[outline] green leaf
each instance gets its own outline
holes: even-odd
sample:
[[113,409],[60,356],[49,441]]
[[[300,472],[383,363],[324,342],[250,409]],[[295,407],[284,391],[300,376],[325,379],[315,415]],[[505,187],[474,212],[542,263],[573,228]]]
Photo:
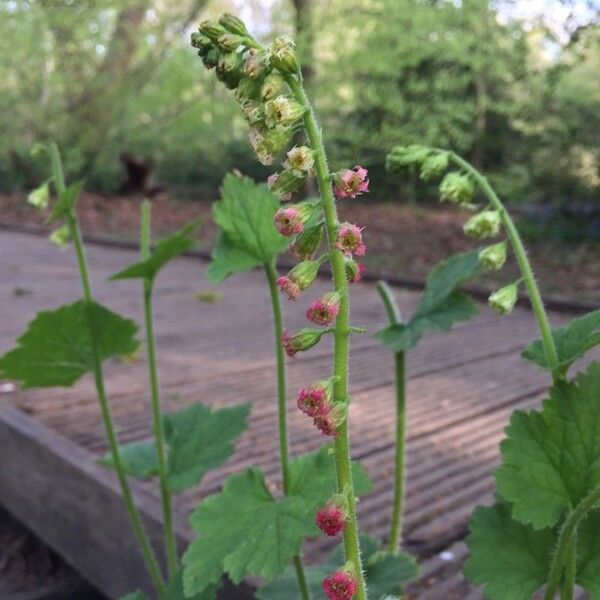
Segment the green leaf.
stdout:
[[73,209],[84,183],[83,181],[77,181],[70,185],[60,194],[51,214],[48,220],[48,223],[52,223],[67,216]]
[[178,570],[171,580],[167,583],[164,595],[162,600],[215,600],[221,584],[220,582],[210,585],[200,593],[189,596],[184,595],[183,580],[183,575],[181,570]]
[[306,503],[302,498],[293,496],[275,500],[268,489],[262,473],[256,469],[251,469],[228,479],[221,493],[211,496],[199,505],[189,519],[192,527],[199,537],[191,543],[183,557],[184,571],[184,589],[187,596],[203,591],[210,584],[218,581],[224,570],[234,583],[238,583],[247,575],[259,576],[269,580],[279,575],[287,566],[292,558],[299,550],[310,524],[307,518]]
[[191,249],[196,243],[192,235],[201,222],[200,217],[187,224],[174,234],[160,241],[153,250],[149,258],[132,264],[109,278],[112,280],[138,278],[145,278],[149,280],[153,280],[162,267],[170,261]]
[[[398,598],[402,597],[401,585],[418,574],[418,567],[414,558],[404,552],[395,553],[379,550],[379,542],[368,536],[360,536],[360,544],[367,585],[370,597],[377,598],[391,594],[396,594]],[[333,551],[325,562],[319,565],[306,568],[306,576],[313,600],[326,600],[322,587],[322,580],[344,564],[343,549],[342,545],[338,545]],[[257,591],[256,596],[259,600],[287,600],[298,596],[298,585],[295,570],[289,567],[277,580],[262,587]]]
[[[582,358],[587,351],[600,344],[600,308],[583,316],[574,319],[566,325],[552,330],[552,335],[555,343],[559,361],[560,373],[565,374],[576,359]],[[536,340],[527,346],[521,356],[545,369],[549,368],[541,340]]]
[[121,597],[120,600],[149,600],[149,597],[144,593],[138,590],[127,594],[126,595]]
[[[134,442],[119,446],[119,452],[124,469],[127,474],[141,480],[145,480],[157,476],[159,472],[157,452],[154,441],[144,441],[140,442]],[[114,468],[114,463],[112,457],[112,453],[108,452],[97,462],[110,468]]]
[[218,231],[216,243],[211,255],[211,262],[208,266],[206,272],[206,276],[208,280],[214,283],[218,283],[222,281],[232,274],[247,271],[259,265],[263,264],[261,260],[239,248],[229,241],[228,237],[224,235],[222,231]]
[[[557,543],[557,528],[548,528],[537,530],[530,526],[518,522],[511,518],[510,505],[498,502],[494,507],[476,507],[469,525],[470,534],[467,540],[470,555],[465,564],[465,576],[476,585],[485,585],[485,597],[491,600],[529,600],[534,593],[547,582],[554,551]],[[600,599],[600,510],[594,510],[579,524],[577,536],[577,559],[576,582],[591,594],[595,600]]]
[[96,303],[86,304],[84,299],[51,311],[40,312],[28,325],[26,332],[17,340],[18,346],[0,358],[0,375],[5,378],[20,381],[23,388],[62,386],[70,386],[86,373],[92,371],[94,367],[92,345],[88,318],[91,317],[101,360],[111,357],[135,352],[139,344],[135,337],[137,326],[133,321],[124,318]]
[[164,416],[165,437],[169,447],[167,483],[172,492],[176,492],[197,485],[208,470],[218,467],[234,453],[233,441],[245,430],[247,418],[250,411],[250,403],[217,410],[213,410],[201,404],[195,404],[184,410]]
[[456,254],[438,264],[428,276],[425,290],[415,311],[410,320],[405,324],[396,324],[388,326],[377,333],[377,337],[385,345],[390,347],[396,352],[404,351],[416,346],[423,334],[432,331],[448,331],[456,322],[468,320],[478,312],[477,306],[467,294],[456,290],[456,288],[480,272],[479,251],[474,250],[469,252]]
[[[290,461],[289,477],[290,479],[289,494],[302,497],[306,501],[308,513],[313,513],[316,508],[327,501],[336,491],[336,482],[334,457],[330,450],[331,446],[324,446],[319,451],[298,456]],[[357,495],[368,493],[373,488],[369,477],[364,468],[360,463],[353,461],[352,468],[354,488]],[[317,534],[316,525],[313,531]]]
[[247,270],[253,266],[267,262],[287,248],[289,240],[278,232],[273,224],[273,216],[280,206],[279,201],[264,184],[257,184],[249,178],[227,174],[221,190],[222,199],[213,205],[214,219],[223,234],[219,237],[213,256],[216,266],[212,266],[209,272],[213,280],[223,279],[230,273]]
[[556,535],[552,529],[535,530],[529,526],[514,521],[510,515],[510,508],[504,504],[497,504],[491,507],[479,507],[475,509],[469,524],[470,533],[467,539],[470,555],[466,562],[464,571],[467,578],[476,585],[485,585],[485,597],[489,600],[530,600],[533,594],[546,582],[549,573],[552,551],[556,542]]
[[537,529],[556,525],[565,511],[576,505],[593,489],[600,484],[600,363],[592,363],[586,373],[579,374],[574,383],[559,382],[550,389],[550,399],[544,401],[542,411],[515,412],[507,429],[507,437],[501,444],[503,462],[496,474],[496,480],[502,497],[513,504],[513,517],[523,523],[530,524]]

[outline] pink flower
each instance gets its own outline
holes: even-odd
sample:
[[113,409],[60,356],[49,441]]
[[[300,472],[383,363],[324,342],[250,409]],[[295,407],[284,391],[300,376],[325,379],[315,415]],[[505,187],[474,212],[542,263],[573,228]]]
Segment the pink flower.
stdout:
[[337,197],[341,199],[348,198],[354,198],[359,195],[368,191],[369,181],[367,177],[369,171],[357,165],[352,169],[344,169],[335,174],[334,179],[334,192]]
[[358,256],[363,256],[366,251],[366,246],[363,242],[362,235],[362,228],[359,228],[356,224],[352,224],[345,222],[340,225],[335,243],[335,247],[343,252],[347,256],[357,255]]
[[366,266],[362,263],[357,264],[357,269],[355,273],[349,278],[349,282],[352,283],[359,283],[362,279],[363,276],[366,271]]
[[318,510],[315,516],[315,521],[320,530],[329,536],[335,536],[344,530],[346,523],[346,516],[342,507],[337,504],[330,503]]
[[274,224],[278,231],[284,236],[289,237],[302,232],[304,228],[303,216],[301,212],[298,208],[291,206],[285,208],[281,208],[274,214]]
[[296,300],[301,291],[300,285],[292,278],[288,276],[280,276],[276,282],[281,291],[287,294],[289,300]]
[[323,435],[335,437],[337,436],[337,429],[338,425],[335,420],[331,418],[331,413],[326,413],[319,415],[315,416],[313,420],[313,424],[323,433]]
[[315,384],[309,387],[301,389],[298,394],[297,401],[298,408],[309,417],[314,417],[320,414],[325,414],[329,412],[330,408],[329,397],[326,388],[319,384]]
[[338,570],[333,573],[324,579],[322,586],[326,596],[330,600],[351,600],[357,592],[357,583],[355,577],[347,571],[343,570]]
[[339,305],[340,297],[338,293],[333,292],[326,294],[321,298],[314,301],[307,311],[306,316],[312,322],[316,324],[326,326],[331,324],[335,319],[339,311]]

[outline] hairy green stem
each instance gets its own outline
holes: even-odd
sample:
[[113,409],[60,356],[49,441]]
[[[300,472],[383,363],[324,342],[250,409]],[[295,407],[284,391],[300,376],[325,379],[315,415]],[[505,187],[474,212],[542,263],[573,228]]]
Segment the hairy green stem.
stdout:
[[[89,316],[88,321],[90,328],[95,385],[100,406],[102,418],[112,459],[133,531],[141,550],[151,579],[156,590],[161,597],[164,592],[164,582],[159,565],[142,522],[139,512],[135,504],[120,455],[114,423],[105,390],[102,363],[97,342],[98,338],[91,312],[88,312]],[[67,216],[67,220],[76,250],[84,297],[88,309],[92,307],[93,301],[88,267],[80,229],[75,212],[71,210]],[[51,154],[55,184],[59,194],[63,193],[66,189],[60,156],[56,144],[51,145]]]
[[[272,261],[264,264],[264,268],[270,291],[274,328],[277,374],[278,419],[280,460],[283,490],[286,496],[289,492],[290,481],[289,466],[289,453],[286,406],[286,377],[284,349],[281,340],[283,332],[283,326],[280,299],[276,281],[278,276],[274,258]],[[293,560],[298,582],[299,589],[303,600],[310,600],[310,592],[307,582],[301,555],[295,555]]]
[[[176,539],[173,526],[172,501],[171,493],[167,484],[167,474],[163,419],[160,398],[153,317],[153,280],[149,278],[143,278],[144,312],[146,335],[148,373],[151,391],[151,407],[153,427],[158,463],[158,474],[162,508],[166,559],[169,576],[173,578],[178,568],[178,561]],[[140,245],[141,256],[143,260],[150,258],[151,218],[151,205],[147,200],[142,203],[141,210]]]
[[[498,210],[510,241],[525,284],[527,288],[531,303],[539,328],[547,362],[555,382],[563,378],[559,372],[559,362],[555,344],[541,295],[528,257],[519,233],[511,217],[503,204],[485,177],[468,162],[453,152],[449,152],[450,159],[457,165],[470,174],[476,182],[493,207]],[[444,152],[446,151],[435,149],[437,151]]]
[[[349,325],[349,309],[348,286],[343,255],[334,245],[339,224],[331,183],[331,179],[324,148],[321,131],[317,124],[310,102],[299,80],[292,76],[287,76],[286,80],[296,99],[305,109],[303,120],[308,139],[314,155],[315,169],[324,215],[335,290],[341,294],[340,305],[333,333],[334,345],[333,373],[336,378],[333,388],[334,402],[347,404],[349,400],[348,393]],[[359,545],[356,509],[356,499],[352,478],[349,441],[348,422],[346,418],[339,427],[334,442],[334,451],[338,493],[343,494],[347,502],[348,518],[344,533],[345,558],[352,566],[358,583],[356,596],[357,600],[366,600],[367,595]]]
[[[589,511],[597,507],[600,503],[600,485],[587,495],[569,514],[560,531],[557,546],[553,556],[547,588],[544,600],[553,600],[562,578],[569,555],[575,543],[576,531],[579,524],[586,516]],[[567,571],[573,567],[567,566]]]
[[573,600],[574,594],[575,583],[577,563],[577,531],[575,530],[571,538],[565,559],[566,563],[565,565],[563,579],[561,583],[560,590],[561,600]]
[[[388,548],[391,552],[397,551],[402,541],[403,509],[405,494],[405,466],[406,444],[406,396],[405,351],[395,352],[396,405],[395,467],[394,472],[394,496]],[[377,289],[383,301],[390,324],[398,324],[402,323],[401,313],[391,290],[385,281],[380,281],[377,285]]]

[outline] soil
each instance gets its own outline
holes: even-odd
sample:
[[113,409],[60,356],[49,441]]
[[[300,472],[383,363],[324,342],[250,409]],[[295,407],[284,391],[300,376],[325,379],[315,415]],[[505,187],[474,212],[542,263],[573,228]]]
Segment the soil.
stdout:
[[[415,206],[357,200],[340,203],[340,211],[342,219],[365,226],[364,237],[369,249],[364,261],[371,275],[424,280],[431,268],[450,254],[477,246],[462,233],[462,226],[468,214],[447,205]],[[551,241],[539,241],[526,244],[544,295],[555,299],[584,302],[594,306],[600,306],[600,244],[589,242],[569,245]],[[84,193],[77,204],[83,232],[123,240],[137,240],[140,198]],[[153,200],[152,218],[154,236],[168,235],[193,217],[200,216],[206,218],[199,230],[199,248],[208,252],[213,244],[216,229],[212,222],[210,201],[189,202],[159,194]],[[35,210],[27,204],[23,195],[0,195],[0,224],[44,227],[48,212]],[[501,271],[485,275],[477,282],[478,286],[491,290],[518,278],[518,270],[513,258]]]

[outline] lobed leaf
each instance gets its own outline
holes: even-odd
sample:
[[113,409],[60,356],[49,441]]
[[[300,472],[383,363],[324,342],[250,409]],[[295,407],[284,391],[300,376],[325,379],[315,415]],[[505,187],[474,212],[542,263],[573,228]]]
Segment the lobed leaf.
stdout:
[[184,225],[178,232],[160,241],[153,250],[149,258],[134,263],[110,277],[110,280],[137,278],[144,278],[149,280],[153,280],[157,274],[168,262],[177,257],[190,250],[196,243],[192,235],[201,222],[200,217]]
[[214,281],[220,281],[232,273],[247,270],[257,265],[268,262],[287,247],[289,240],[280,234],[273,225],[273,216],[280,206],[279,199],[263,184],[258,184],[246,177],[239,177],[228,173],[221,189],[221,200],[213,205],[213,216],[221,231],[213,255],[213,261],[209,269],[209,278]]
[[551,388],[549,400],[544,401],[542,411],[515,411],[507,430],[507,438],[501,443],[502,463],[496,474],[498,488],[503,498],[512,504],[512,517],[524,524],[530,524],[537,529],[554,526],[559,523],[564,512],[575,506],[590,492],[600,484],[600,363],[592,363],[586,373],[579,374],[574,383],[560,382]]
[[20,381],[23,388],[62,386],[71,386],[84,374],[93,370],[94,366],[89,320],[91,318],[96,343],[102,360],[115,356],[134,353],[140,343],[135,339],[138,327],[134,322],[121,316],[94,302],[87,304],[84,299],[51,311],[42,311],[29,323],[26,331],[17,341],[18,346],[0,358],[0,375],[5,378]]
[[[126,474],[141,480],[146,480],[157,476],[159,472],[158,460],[155,441],[142,441],[140,442],[133,442],[119,446],[119,455]],[[98,462],[101,464],[110,468],[114,468],[114,463],[111,452],[107,452]]]
[[220,581],[210,585],[200,593],[191,596],[187,596],[184,594],[183,581],[183,575],[181,570],[178,570],[166,585],[163,600],[216,600],[221,583]]
[[[566,374],[571,365],[578,359],[583,357],[587,351],[600,344],[600,308],[580,317],[574,319],[566,325],[552,330],[552,334],[556,347],[559,362],[560,372]],[[545,369],[549,368],[541,340],[536,340],[527,346],[522,353],[522,357]]]
[[428,276],[425,290],[415,311],[408,323],[390,325],[377,333],[377,337],[385,345],[390,347],[396,352],[404,351],[416,346],[423,334],[432,331],[448,331],[456,322],[468,320],[478,312],[477,306],[467,294],[455,289],[480,272],[479,251],[475,250],[464,253],[456,254],[437,265]]

